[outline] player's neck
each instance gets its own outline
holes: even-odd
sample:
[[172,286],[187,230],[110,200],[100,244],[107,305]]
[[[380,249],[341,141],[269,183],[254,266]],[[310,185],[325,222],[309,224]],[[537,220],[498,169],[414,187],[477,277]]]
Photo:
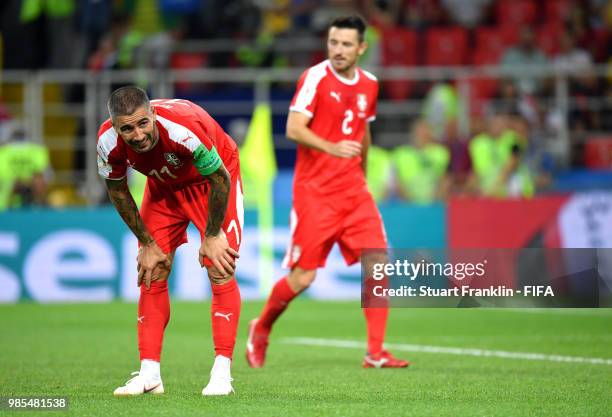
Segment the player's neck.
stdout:
[[354,67],[352,69],[348,70],[347,71],[345,74],[341,74],[343,77],[350,81],[352,81],[355,79],[356,75],[356,71]]
[[348,81],[352,81],[355,79],[356,75],[356,66],[352,66],[343,71],[339,71],[335,70],[337,75],[347,80]]
[[353,84],[357,81],[358,77],[357,68],[357,63],[348,68],[342,71],[336,70],[330,62],[328,66],[334,75],[334,76],[342,82],[346,84]]

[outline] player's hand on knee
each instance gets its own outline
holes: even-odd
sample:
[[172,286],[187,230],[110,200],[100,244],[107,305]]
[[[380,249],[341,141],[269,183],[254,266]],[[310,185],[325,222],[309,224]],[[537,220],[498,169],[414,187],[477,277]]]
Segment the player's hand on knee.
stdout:
[[[150,287],[150,283],[156,281],[160,281],[167,280],[170,274],[170,269],[163,263],[159,263],[151,272],[151,276],[148,284]],[[146,285],[146,280],[145,283]]]
[[207,271],[208,277],[211,282],[211,283],[219,285],[219,284],[223,284],[233,277],[233,273],[231,274],[225,274],[221,272],[214,266],[207,266]]
[[[171,262],[168,255],[164,253],[154,240],[150,244],[141,246],[137,259],[138,264],[137,268],[138,272],[138,284],[139,288],[143,282],[148,290],[152,281],[159,279],[165,274],[164,270],[170,271],[171,267]],[[159,266],[162,270],[162,271],[155,273],[156,279],[153,279],[155,269]]]
[[239,257],[239,253],[230,247],[225,234],[222,230],[215,236],[206,236],[200,248],[199,254],[201,266],[204,266],[203,259],[205,256],[209,259],[222,276],[234,274],[235,268],[235,258]]
[[361,154],[362,150],[362,146],[359,142],[351,140],[342,140],[338,142],[331,145],[329,153],[335,156],[342,158],[352,158],[357,156]]

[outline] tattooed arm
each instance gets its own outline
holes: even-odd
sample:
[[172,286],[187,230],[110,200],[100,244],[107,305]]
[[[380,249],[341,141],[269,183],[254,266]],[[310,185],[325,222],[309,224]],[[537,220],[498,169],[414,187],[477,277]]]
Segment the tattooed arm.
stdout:
[[125,223],[134,234],[140,243],[141,247],[138,256],[138,287],[144,281],[147,288],[149,288],[154,268],[160,263],[169,270],[171,266],[168,256],[159,247],[147,229],[139,213],[138,209],[129,189],[126,178],[119,180],[106,180],[106,184],[110,199],[119,214]]
[[230,176],[225,167],[222,165],[214,172],[206,177],[210,185],[210,189],[208,199],[208,212],[207,225],[205,233],[206,236],[214,236],[218,235],[226,213],[231,185],[230,180]]
[[128,187],[127,178],[119,180],[106,180],[106,185],[110,199],[120,216],[137,238],[141,245],[145,246],[153,242],[153,238],[146,228],[139,213],[137,206]]
[[223,163],[214,172],[206,176],[210,185],[210,189],[208,197],[208,212],[207,225],[205,233],[205,237],[200,248],[200,261],[203,267],[203,257],[205,256],[210,259],[216,269],[224,276],[233,275],[235,268],[235,260],[240,254],[230,247],[224,232],[221,227],[226,215],[231,185],[230,176]]

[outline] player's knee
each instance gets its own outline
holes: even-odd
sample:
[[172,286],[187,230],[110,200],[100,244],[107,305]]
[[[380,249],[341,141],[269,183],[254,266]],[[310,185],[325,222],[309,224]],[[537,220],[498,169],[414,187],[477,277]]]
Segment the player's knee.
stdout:
[[158,276],[157,280],[162,281],[167,281],[172,270],[165,268],[164,267]]
[[207,271],[209,280],[211,284],[220,285],[224,284],[230,280],[232,279],[233,275],[228,275],[221,272],[215,267],[213,266],[209,266],[211,267],[207,267]]
[[172,267],[168,268],[164,265],[160,264],[158,264],[153,270],[151,274],[152,280],[153,281],[167,281],[171,272],[171,268]]
[[293,290],[297,292],[302,291],[306,289],[314,282],[316,275],[316,270],[302,270],[297,268],[292,270],[289,276],[289,281]]
[[231,276],[219,277],[213,278],[209,278],[210,282],[215,285],[221,285],[225,284],[230,281],[233,277],[233,276],[229,275]]

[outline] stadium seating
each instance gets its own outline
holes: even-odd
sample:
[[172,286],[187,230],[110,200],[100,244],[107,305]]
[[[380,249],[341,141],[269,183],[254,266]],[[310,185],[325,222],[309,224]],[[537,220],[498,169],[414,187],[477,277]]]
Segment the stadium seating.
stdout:
[[517,26],[511,25],[501,25],[497,27],[501,34],[503,42],[507,46],[512,46],[518,43],[519,39],[520,32]]
[[584,165],[589,168],[594,169],[606,169],[608,170],[612,168],[612,136],[595,136],[587,139],[585,143],[584,154]]
[[604,62],[608,61],[611,55],[610,50],[610,43],[612,38],[610,35],[611,32],[605,28],[600,28],[592,31],[591,33],[593,40],[593,44],[589,46],[595,60],[599,62]]
[[550,56],[554,56],[559,50],[559,43],[563,30],[562,25],[557,22],[550,22],[550,21],[540,26],[536,31],[536,40],[538,47],[542,49],[546,55]]
[[[494,65],[498,64],[504,51],[507,46],[504,40],[503,32],[497,28],[485,27],[480,27],[475,30],[475,47],[472,52],[471,60],[470,64],[478,66]],[[494,95],[498,87],[498,82],[495,78],[479,77],[475,77],[468,80],[469,86],[469,90],[470,110],[473,115],[478,115],[482,113],[484,103]]]
[[[397,27],[383,30],[382,55],[382,63],[384,67],[397,66],[406,66],[408,67],[417,65],[417,34],[410,30]],[[383,83],[383,87],[386,97],[393,100],[402,100],[408,97],[412,90],[413,82],[408,80],[390,80]]]
[[[497,63],[503,52],[510,45],[507,41],[502,30],[496,27],[479,27],[474,30],[475,43],[474,54],[479,56],[479,59],[471,59],[475,65]],[[484,60],[486,62],[476,62]]]
[[[204,53],[197,53],[177,52],[172,54],[170,61],[170,65],[172,69],[197,69],[206,67],[208,60],[208,55]],[[191,90],[193,87],[192,83],[185,81],[178,81],[175,86],[175,87],[179,92]]]
[[547,22],[559,24],[563,23],[569,15],[572,7],[575,2],[572,0],[546,0],[544,6],[544,14]]
[[463,28],[458,26],[449,28],[435,28],[429,29],[426,33],[426,55],[425,64],[428,66],[457,66],[467,64],[468,38],[467,31]]
[[534,23],[537,17],[537,3],[533,0],[501,0],[497,2],[496,9],[496,16],[498,24],[504,26],[508,26],[516,28],[522,25]]

